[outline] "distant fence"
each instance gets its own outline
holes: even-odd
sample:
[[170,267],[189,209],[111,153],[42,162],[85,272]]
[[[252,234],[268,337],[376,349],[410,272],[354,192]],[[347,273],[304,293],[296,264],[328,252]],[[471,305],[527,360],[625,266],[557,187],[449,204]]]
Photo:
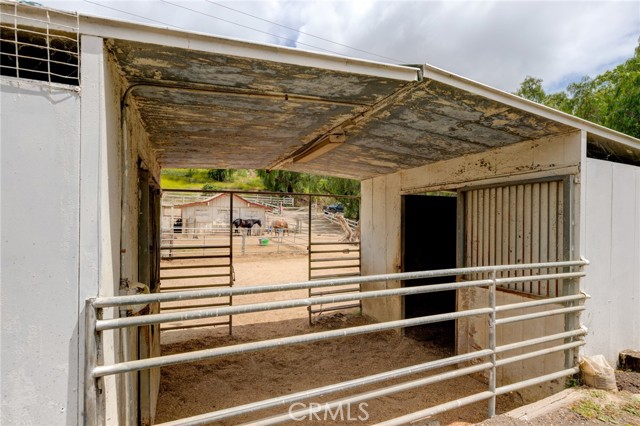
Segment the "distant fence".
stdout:
[[254,203],[260,204],[274,208],[278,208],[281,204],[284,207],[294,207],[294,197],[290,196],[259,195],[254,194],[252,195],[243,195],[243,198]]
[[[334,223],[338,224],[339,222],[337,218],[338,215],[342,216],[342,213],[330,213],[332,212],[323,211],[323,213],[326,219],[333,223]],[[351,229],[351,230],[355,230],[357,227],[359,222],[351,219],[345,218],[344,219],[345,221]]]

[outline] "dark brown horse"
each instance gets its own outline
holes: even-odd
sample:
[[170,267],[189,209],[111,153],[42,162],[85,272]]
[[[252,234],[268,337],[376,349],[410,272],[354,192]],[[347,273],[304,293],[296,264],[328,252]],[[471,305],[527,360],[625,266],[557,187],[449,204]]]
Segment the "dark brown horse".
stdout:
[[257,219],[243,219],[237,218],[239,219],[235,219],[232,223],[235,227],[236,228],[235,232],[238,232],[238,228],[248,228],[248,230],[247,234],[251,236],[251,228],[255,225],[262,227],[261,220]]

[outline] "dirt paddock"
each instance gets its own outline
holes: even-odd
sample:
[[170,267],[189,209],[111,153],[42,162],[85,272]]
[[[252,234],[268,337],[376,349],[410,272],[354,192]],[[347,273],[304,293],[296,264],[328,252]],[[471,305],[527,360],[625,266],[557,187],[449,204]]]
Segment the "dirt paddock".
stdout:
[[[449,350],[430,342],[419,341],[405,337],[394,331],[348,337],[309,344],[290,346],[196,363],[162,368],[156,419],[158,423],[288,394],[450,356]],[[367,320],[356,312],[327,314],[319,319],[315,325],[309,326],[306,308],[234,316],[233,336],[229,336],[227,327],[210,327],[162,332],[162,354],[171,354],[366,324]],[[368,401],[362,412],[355,404],[350,421],[345,410],[343,419],[325,421],[311,420],[291,421],[286,424],[371,424],[484,390],[487,386],[471,377],[464,377]],[[263,257],[247,256],[234,259],[236,275],[235,286],[304,281],[307,273],[307,256],[279,256]],[[483,402],[437,416],[441,424],[468,424],[483,420],[487,413],[487,404]],[[292,298],[306,297],[306,289],[283,293],[240,296],[234,298],[234,305]],[[280,407],[230,419],[216,424],[226,425],[243,423],[270,415],[287,413],[289,407]],[[351,394],[369,391],[435,373],[429,372],[352,390]],[[498,412],[514,408],[520,401],[517,396],[507,395],[498,399]],[[346,395],[338,393],[302,402],[306,404],[330,401]]]

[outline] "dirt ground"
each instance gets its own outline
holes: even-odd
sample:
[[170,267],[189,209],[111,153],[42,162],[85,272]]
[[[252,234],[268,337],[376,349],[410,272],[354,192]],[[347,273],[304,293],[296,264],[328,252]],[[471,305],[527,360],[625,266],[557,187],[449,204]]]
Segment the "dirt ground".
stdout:
[[[302,345],[297,345],[183,366],[171,366],[162,369],[161,388],[157,414],[158,422],[189,416],[322,386],[444,357],[450,354],[431,344],[403,337],[392,331]],[[290,319],[273,322],[265,322],[235,327],[233,337],[219,330],[191,330],[188,340],[163,345],[163,353],[168,354],[255,341],[301,333],[314,332],[368,323],[363,317],[333,313],[310,328],[306,318]],[[472,378],[465,377],[368,401],[366,421],[351,423],[369,424],[396,417],[453,399],[485,390],[486,385]],[[442,424],[472,424],[486,417],[487,403],[480,403],[438,416]],[[218,424],[238,424],[269,415],[287,413],[288,406],[273,410],[266,410],[251,416],[240,416]],[[500,413],[516,407],[519,398],[507,396],[497,401]],[[424,373],[359,389],[358,393],[424,376]],[[338,393],[306,402],[323,403],[344,395]],[[330,422],[302,421],[287,424],[345,424],[345,421]]]
[[[207,412],[352,379],[433,360],[451,355],[447,350],[432,343],[413,340],[392,331],[337,339],[310,344],[290,346],[203,362],[162,368],[160,396],[158,403],[156,423]],[[162,332],[162,354],[170,354],[366,324],[367,320],[356,312],[324,314],[313,327],[309,325],[306,307],[234,316],[233,321],[233,336],[229,336],[227,327],[212,327]],[[330,422],[308,421],[288,422],[295,425],[314,424],[370,424],[402,415],[459,397],[472,394],[486,389],[486,385],[472,378],[464,377],[408,392],[399,393],[369,401],[366,407],[367,421],[344,421]],[[234,259],[236,276],[235,286],[303,281],[307,278],[307,256],[290,256],[272,255],[267,257],[246,256]],[[438,416],[442,424],[471,424],[486,418],[487,403],[480,403]],[[307,290],[297,290],[284,293],[234,296],[234,305],[293,298],[307,297]],[[264,410],[253,415],[239,416],[217,424],[238,424],[269,415],[287,413],[288,406],[280,409]],[[498,400],[499,413],[514,408],[520,400],[517,396],[508,395]],[[415,374],[396,381],[388,381],[354,391],[363,392],[421,377]],[[307,402],[323,403],[345,395],[337,393]],[[351,416],[365,415],[361,411]]]

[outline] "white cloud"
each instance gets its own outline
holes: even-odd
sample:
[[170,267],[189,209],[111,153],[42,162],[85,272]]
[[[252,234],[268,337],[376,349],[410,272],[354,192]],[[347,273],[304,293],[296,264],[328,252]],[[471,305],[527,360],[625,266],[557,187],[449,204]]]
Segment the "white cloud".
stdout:
[[[282,44],[312,50],[316,47],[338,53],[383,62],[391,62],[390,57],[402,63],[428,63],[492,86],[512,92],[527,74],[543,78],[548,89],[556,90],[584,75],[593,76],[631,57],[640,35],[640,1],[592,1],[588,2],[520,1],[341,1],[203,1],[167,0],[179,7],[155,0],[99,2],[104,5],[187,29],[255,41]],[[139,18],[83,1],[40,1],[46,5],[88,13],[144,22]],[[354,50],[289,30],[227,9],[232,8],[358,49]],[[233,21],[246,27],[241,27],[221,20]],[[289,40],[275,37],[266,33],[281,35]],[[364,50],[381,56],[367,55]],[[250,30],[247,26],[263,32]]]

